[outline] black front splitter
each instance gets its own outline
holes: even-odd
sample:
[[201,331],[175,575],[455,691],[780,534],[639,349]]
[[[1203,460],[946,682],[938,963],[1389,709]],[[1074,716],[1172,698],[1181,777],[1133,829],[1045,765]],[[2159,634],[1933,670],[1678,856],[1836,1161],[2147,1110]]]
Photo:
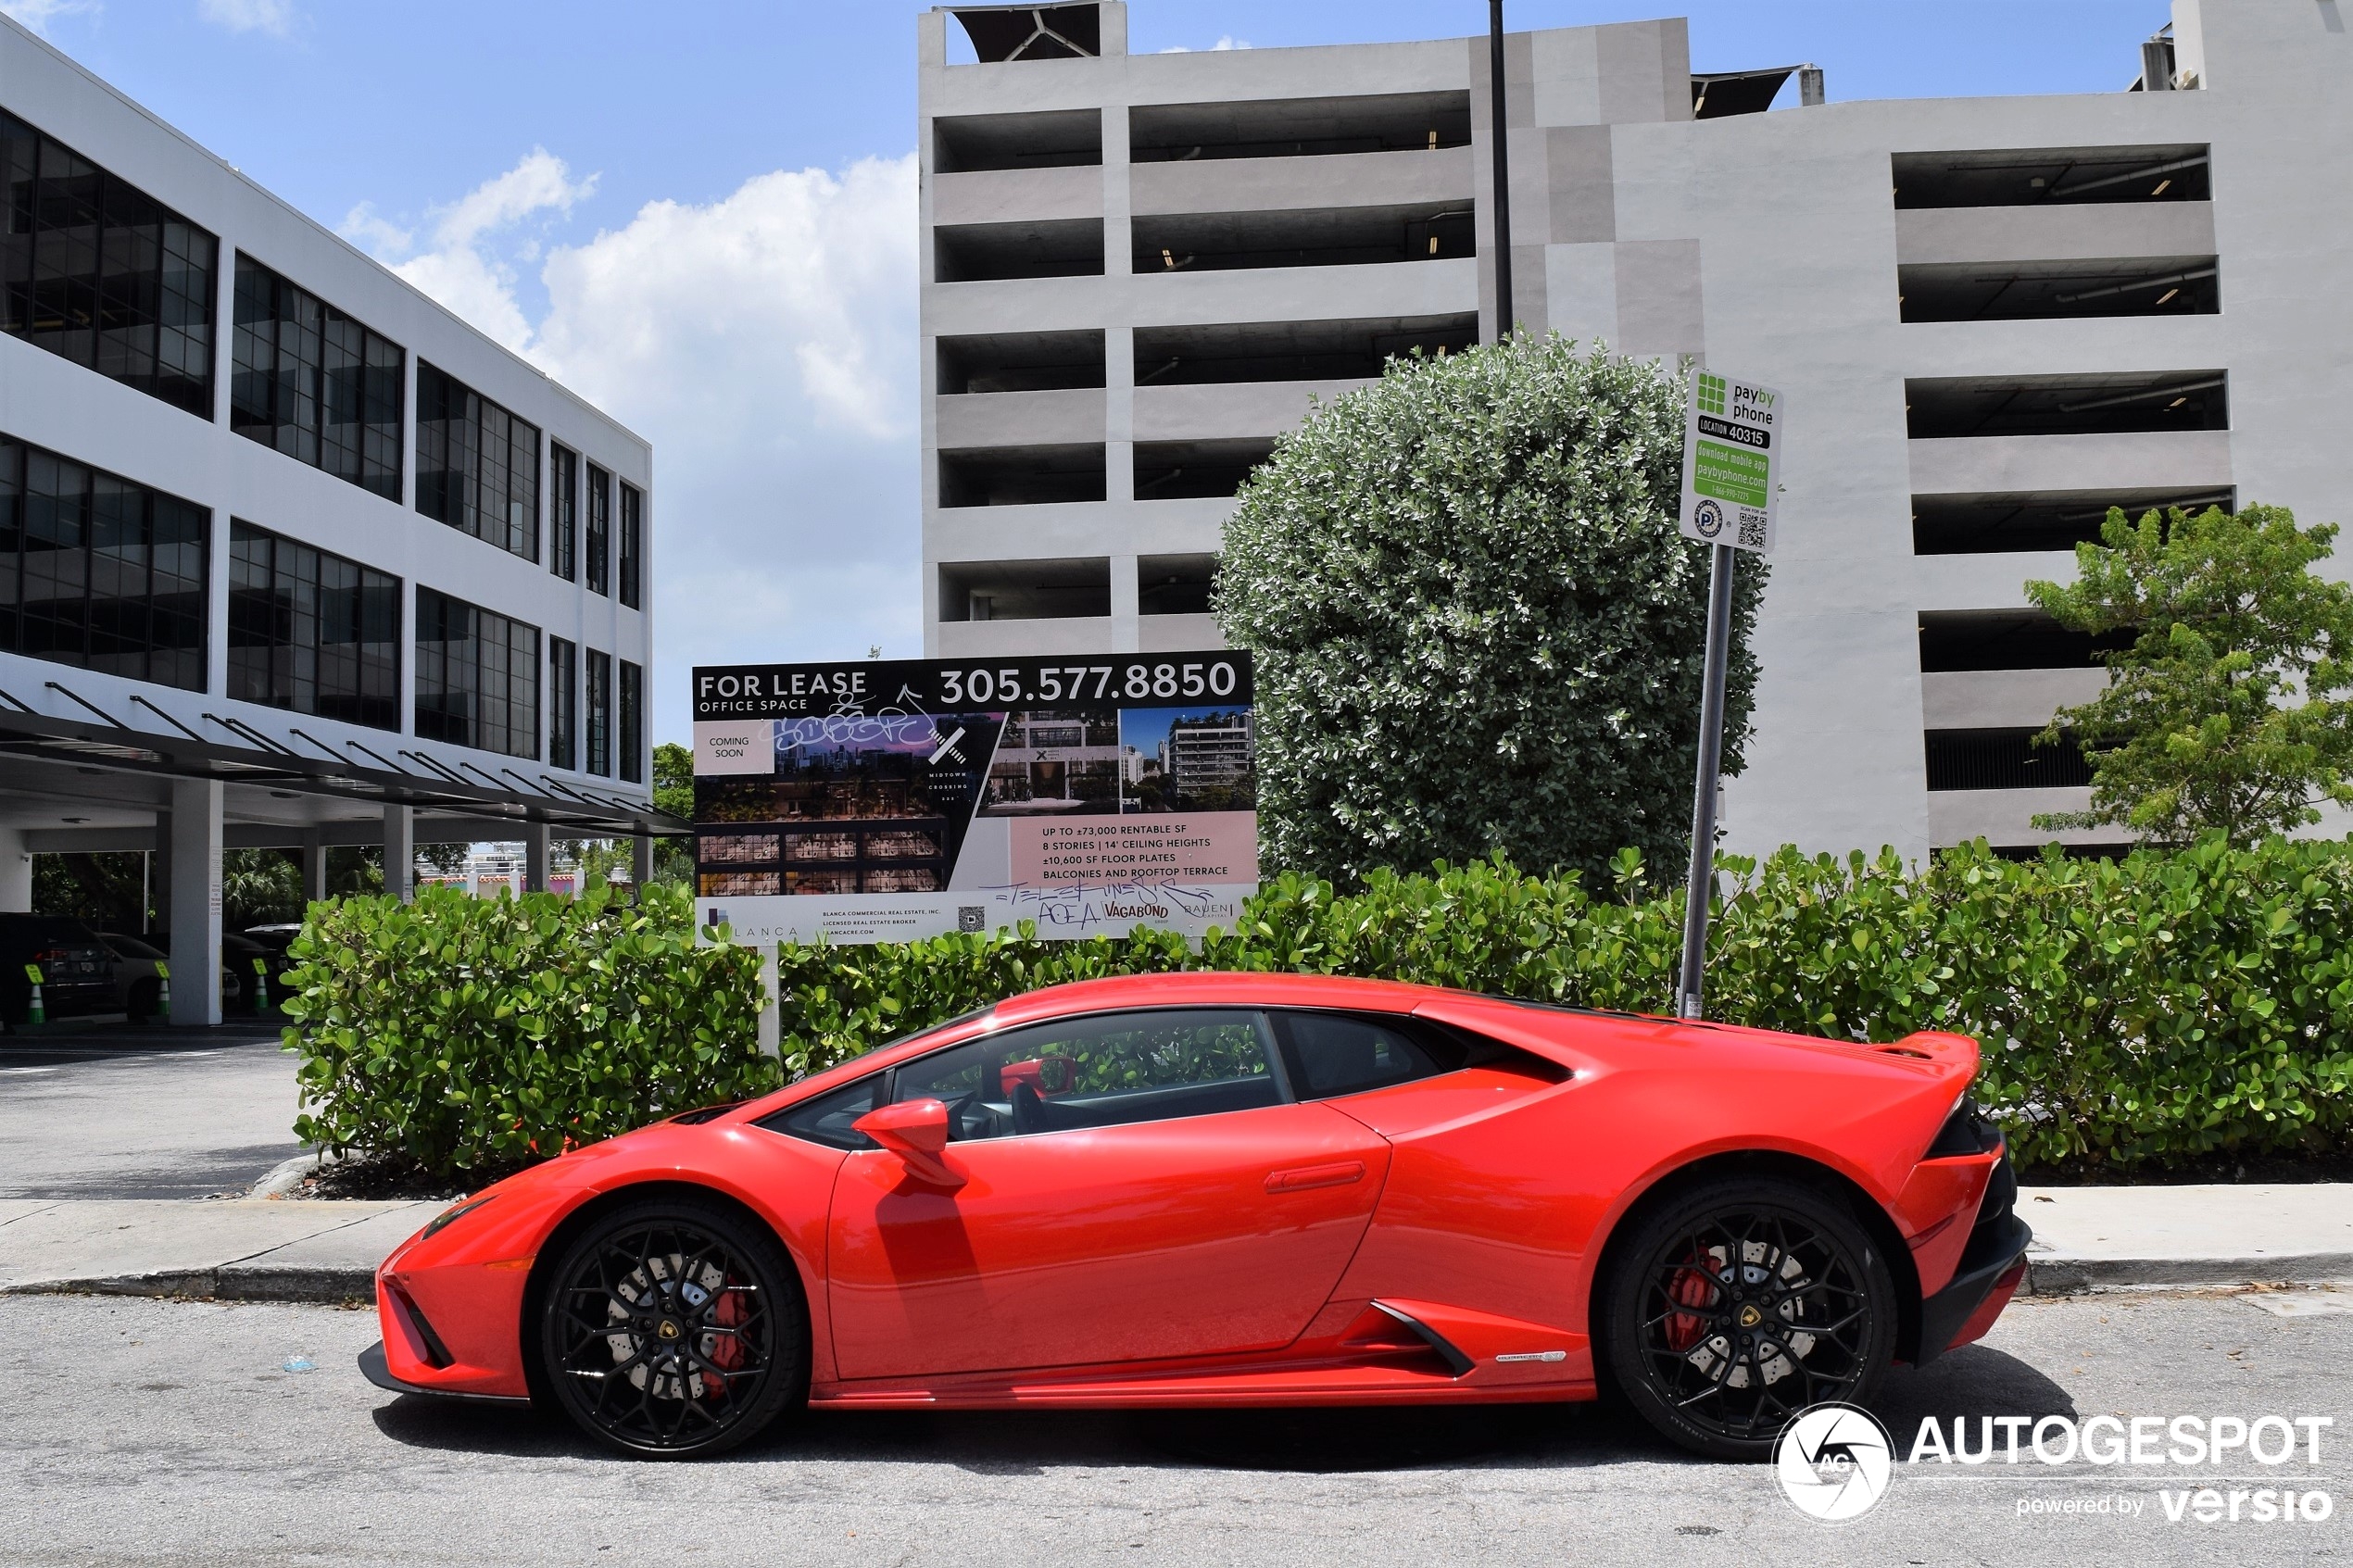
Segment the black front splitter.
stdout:
[[357,1362],[369,1383],[387,1391],[459,1402],[514,1408],[529,1407],[531,1401],[527,1397],[505,1396],[440,1389],[410,1384],[398,1379],[390,1374],[383,1342],[377,1341],[359,1353]]

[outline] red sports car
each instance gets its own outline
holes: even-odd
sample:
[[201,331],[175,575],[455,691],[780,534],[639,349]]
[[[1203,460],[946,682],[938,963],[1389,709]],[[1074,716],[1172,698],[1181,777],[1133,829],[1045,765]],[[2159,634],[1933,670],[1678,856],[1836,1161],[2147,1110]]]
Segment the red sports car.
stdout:
[[1759,1458],[1792,1413],[1822,1400],[1869,1401],[1892,1361],[1919,1363],[1985,1333],[2020,1282],[2027,1242],[2000,1134],[1966,1099],[1979,1049],[1968,1037],[1931,1033],[1876,1047],[1336,977],[1198,973],[1096,981],[1031,993],[904,1039],[756,1101],[692,1112],[536,1166],[452,1206],[384,1262],[377,1282],[384,1341],[361,1358],[371,1379],[396,1391],[555,1403],[596,1437],[635,1455],[709,1454],[747,1439],[788,1409],[1578,1401],[1613,1388],[1670,1439],[1711,1457]]

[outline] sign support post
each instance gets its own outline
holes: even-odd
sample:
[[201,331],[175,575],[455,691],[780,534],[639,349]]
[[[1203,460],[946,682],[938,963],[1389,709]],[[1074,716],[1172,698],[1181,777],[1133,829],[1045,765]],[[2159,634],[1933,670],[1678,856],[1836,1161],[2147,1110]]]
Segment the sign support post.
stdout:
[[1693,1019],[1703,1016],[1703,980],[1713,879],[1712,859],[1718,822],[1718,788],[1736,555],[1730,545],[1716,545],[1712,550],[1700,732],[1682,950],[1678,980],[1677,1016]]
[[1692,370],[1679,533],[1712,547],[1692,823],[1682,947],[1676,984],[1676,1016],[1692,1020],[1703,1016],[1705,948],[1710,912],[1732,610],[1739,550],[1766,555],[1772,549],[1780,463],[1777,438],[1786,414],[1785,399],[1772,390],[1696,368]]

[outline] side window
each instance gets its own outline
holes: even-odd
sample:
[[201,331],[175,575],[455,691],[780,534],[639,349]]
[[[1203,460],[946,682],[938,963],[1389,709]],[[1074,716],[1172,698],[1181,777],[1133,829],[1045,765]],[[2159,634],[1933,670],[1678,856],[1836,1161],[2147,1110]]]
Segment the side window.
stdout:
[[1295,1011],[1273,1015],[1286,1050],[1286,1062],[1295,1094],[1302,1100],[1344,1096],[1452,1071],[1462,1065],[1462,1048],[1424,1031],[1408,1021],[1334,1012]]
[[950,1106],[952,1139],[963,1141],[1108,1126],[1272,1106],[1282,1101],[1265,1023],[1255,1010],[1205,1009],[1134,1011],[1063,1021],[989,1035],[899,1068],[890,1093],[892,1102],[937,1097]]
[[877,1106],[885,1074],[875,1073],[761,1119],[759,1126],[835,1148],[853,1151],[875,1148],[876,1144],[853,1129],[853,1123]]

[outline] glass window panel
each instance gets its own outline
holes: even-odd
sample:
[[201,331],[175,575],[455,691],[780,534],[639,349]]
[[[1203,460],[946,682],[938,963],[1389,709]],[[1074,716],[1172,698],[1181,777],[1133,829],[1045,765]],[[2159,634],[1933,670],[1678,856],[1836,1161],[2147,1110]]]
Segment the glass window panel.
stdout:
[[610,546],[612,475],[593,463],[587,466],[588,489],[585,560],[586,586],[595,593],[610,594]]
[[636,488],[624,483],[621,486],[621,523],[618,567],[618,598],[623,605],[635,608],[641,606],[641,590],[643,513],[642,495]]
[[0,158],[7,183],[7,220],[0,245],[0,330],[202,417],[210,418],[213,240],[138,190],[14,117],[0,114]]
[[[358,321],[241,254],[236,259],[232,424],[240,433],[386,498],[398,500],[402,349]],[[421,424],[438,391],[420,377]],[[421,470],[421,510],[425,508]]]
[[586,709],[586,772],[600,776],[611,775],[611,655],[592,649],[585,654]]
[[1252,1010],[1205,1009],[1152,1010],[1066,1020],[988,1035],[904,1065],[892,1074],[891,1102],[937,1098],[949,1104],[951,1139],[961,1141],[1076,1130],[1252,1110],[1281,1103],[1263,1020]]
[[530,560],[537,560],[538,429],[422,361],[418,371],[418,511]]
[[619,726],[618,747],[619,775],[623,782],[643,783],[645,774],[643,750],[644,671],[640,666],[627,661],[619,662]]
[[548,638],[549,698],[548,760],[552,766],[569,771],[578,766],[576,734],[578,667],[576,645],[563,638]]
[[230,664],[232,694],[254,701],[375,728],[396,730],[398,580],[339,557],[233,519],[232,535]]
[[415,728],[419,737],[536,759],[539,630],[421,586],[417,591]]
[[199,690],[203,688],[204,555],[208,513],[199,507],[49,452],[0,438],[0,648],[124,676]]

